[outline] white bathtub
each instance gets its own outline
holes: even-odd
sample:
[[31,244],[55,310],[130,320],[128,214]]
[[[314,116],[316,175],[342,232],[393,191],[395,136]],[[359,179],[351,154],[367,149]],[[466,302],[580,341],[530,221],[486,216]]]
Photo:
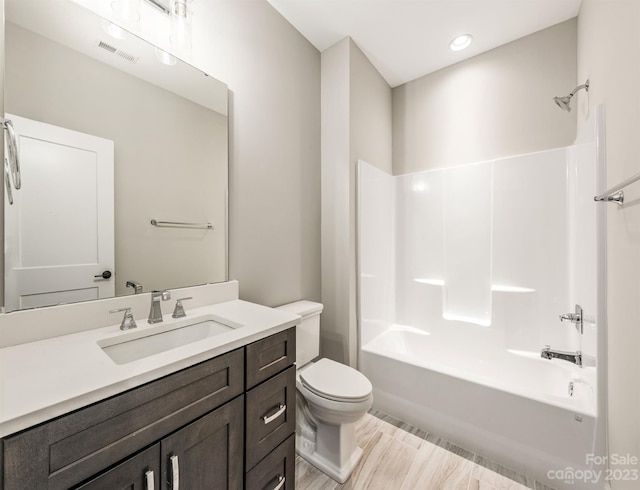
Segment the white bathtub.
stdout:
[[[587,470],[586,455],[594,452],[593,437],[596,418],[596,400],[592,384],[595,368],[579,368],[565,361],[541,359],[538,353],[510,352],[480,338],[457,339],[440,333],[431,334],[409,327],[393,326],[361,347],[360,369],[372,382],[374,389],[374,407],[422,429],[442,437],[479,455],[531,476],[555,488],[576,488],[575,484],[570,484],[548,477],[549,471],[567,468]],[[569,382],[574,385],[573,396],[569,395]]]

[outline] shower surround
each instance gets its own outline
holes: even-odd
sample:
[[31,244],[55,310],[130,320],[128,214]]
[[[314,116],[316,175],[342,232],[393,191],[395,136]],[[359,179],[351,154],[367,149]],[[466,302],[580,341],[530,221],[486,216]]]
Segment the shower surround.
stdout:
[[[598,301],[596,263],[601,254],[596,245],[599,204],[593,201],[601,168],[598,157],[598,117],[592,117],[574,146],[498,160],[393,177],[366,163],[359,162],[358,206],[359,312],[360,368],[374,385],[374,407],[503,464],[533,476],[556,488],[587,488],[590,482],[568,480],[566,469],[597,470],[586,463],[588,454],[605,454],[599,412],[598,329],[604,308]],[[553,350],[581,352],[585,364],[581,367],[562,360],[544,360],[539,353],[548,344]],[[584,310],[584,334],[580,334],[572,323],[561,322],[558,315],[571,312],[578,303]],[[592,485],[602,489],[603,480]]]

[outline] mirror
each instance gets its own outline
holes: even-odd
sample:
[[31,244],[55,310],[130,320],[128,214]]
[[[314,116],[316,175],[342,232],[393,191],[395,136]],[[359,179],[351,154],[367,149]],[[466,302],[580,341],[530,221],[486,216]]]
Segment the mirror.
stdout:
[[5,114],[13,120],[21,156],[22,189],[12,191],[13,205],[5,191],[5,311],[130,294],[141,291],[182,287],[227,280],[227,199],[228,165],[227,86],[191,66],[174,58],[126,31],[115,31],[116,38],[107,33],[113,25],[88,10],[69,1],[5,0]]

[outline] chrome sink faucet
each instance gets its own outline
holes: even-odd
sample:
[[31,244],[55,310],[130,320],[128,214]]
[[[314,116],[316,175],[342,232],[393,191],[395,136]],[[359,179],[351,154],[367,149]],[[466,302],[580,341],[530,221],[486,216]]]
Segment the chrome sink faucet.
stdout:
[[580,351],[572,352],[568,352],[551,350],[550,346],[548,345],[542,349],[541,353],[541,357],[547,359],[551,360],[555,358],[571,362],[575,364],[580,367],[582,367],[582,354]]
[[127,288],[131,288],[134,290],[134,294],[137,294],[142,293],[142,285],[136,281],[129,280],[128,282],[127,280],[125,285]]
[[159,291],[152,291],[151,296],[151,306],[148,321],[149,324],[159,323],[163,321],[161,307],[161,301],[165,301],[171,299],[171,295],[169,291],[165,290]]

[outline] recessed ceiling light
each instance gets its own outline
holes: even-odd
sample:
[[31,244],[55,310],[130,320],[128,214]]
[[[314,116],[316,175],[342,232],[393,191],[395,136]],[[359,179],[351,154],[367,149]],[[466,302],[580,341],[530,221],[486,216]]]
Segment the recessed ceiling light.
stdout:
[[464,34],[457,36],[451,41],[449,46],[452,51],[459,51],[464,49],[468,47],[471,43],[473,39],[472,35],[468,34]]

